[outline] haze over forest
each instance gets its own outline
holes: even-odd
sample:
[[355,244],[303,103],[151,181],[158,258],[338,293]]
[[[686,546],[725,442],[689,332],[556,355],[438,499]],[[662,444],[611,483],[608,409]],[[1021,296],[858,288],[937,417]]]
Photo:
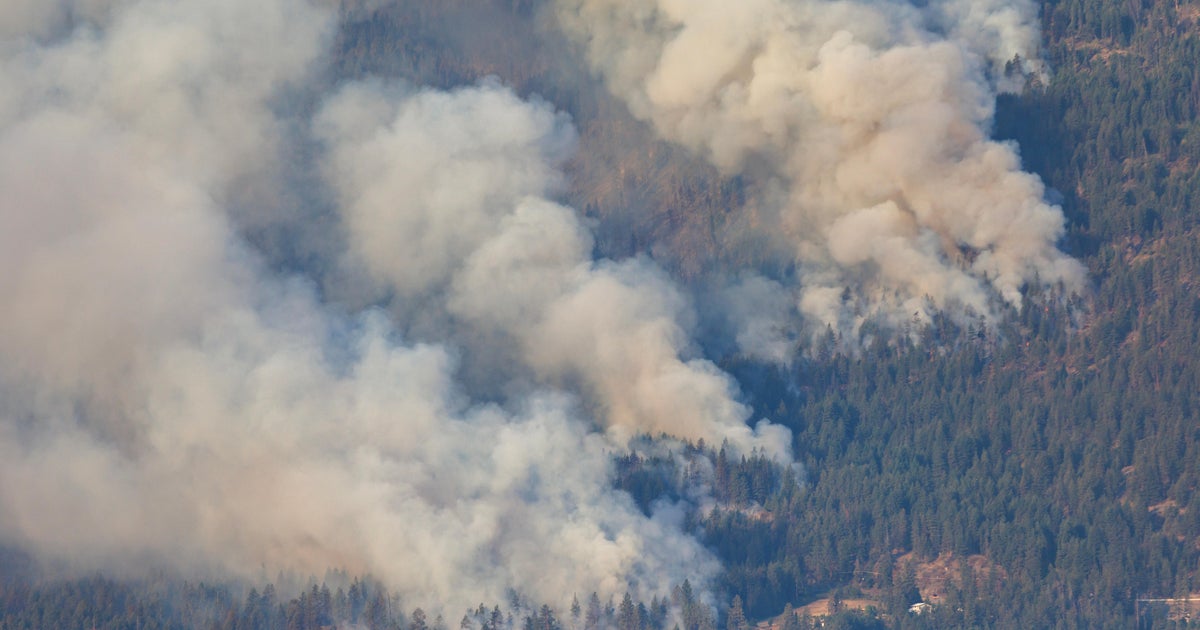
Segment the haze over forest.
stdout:
[[860,628],[1174,627],[1191,615],[1200,559],[1198,320],[1195,191],[1200,193],[1200,7],[1180,2],[779,0],[13,0],[0,6],[0,435],[0,627],[424,627],[490,630],[744,629],[754,622]]

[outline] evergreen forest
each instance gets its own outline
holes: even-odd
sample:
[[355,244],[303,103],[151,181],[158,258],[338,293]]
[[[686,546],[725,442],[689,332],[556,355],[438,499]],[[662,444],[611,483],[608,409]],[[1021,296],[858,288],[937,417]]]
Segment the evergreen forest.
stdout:
[[[473,610],[426,615],[423,602],[401,601],[368,576],[327,575],[293,584],[212,585],[169,578],[124,581],[112,576],[36,580],[17,551],[1,556],[0,628],[386,628],[402,630],[642,630],[668,625],[668,608],[681,612],[679,630],[744,629],[766,622],[781,630],[856,628],[1112,629],[1189,627],[1199,621],[1200,551],[1200,5],[1176,0],[1042,0],[1043,54],[1052,72],[997,101],[993,136],[1018,143],[1023,162],[1059,197],[1069,225],[1062,249],[1087,265],[1087,295],[1061,296],[1054,287],[1029,287],[1023,309],[1008,308],[1005,320],[963,326],[942,317],[904,337],[878,335],[858,353],[845,353],[831,332],[785,369],[729,355],[719,365],[736,376],[756,414],[790,427],[803,473],[798,477],[762,456],[732,457],[719,444],[689,444],[687,460],[712,470],[713,509],[689,514],[687,524],[723,563],[715,609],[698,602],[689,583],[678,585],[669,599],[603,601],[582,592],[568,611],[529,601],[483,602]],[[471,66],[460,59],[430,57],[436,42],[407,41],[389,57],[372,48],[388,27],[383,17],[365,21],[342,34],[347,73],[393,72],[452,82],[497,72],[526,92],[543,92],[552,103],[583,97],[557,94],[534,69]],[[689,472],[674,460],[636,451],[617,458],[617,483],[645,508],[684,492]],[[689,172],[673,172],[638,190],[647,204],[682,196],[705,207],[737,202],[737,182],[715,180],[683,191]],[[565,102],[579,120],[604,103]],[[620,251],[623,236],[600,232],[598,246]],[[670,217],[646,218],[646,234],[668,229]],[[686,270],[704,264],[677,255],[676,267]],[[527,3],[515,2],[505,10],[521,15]]]

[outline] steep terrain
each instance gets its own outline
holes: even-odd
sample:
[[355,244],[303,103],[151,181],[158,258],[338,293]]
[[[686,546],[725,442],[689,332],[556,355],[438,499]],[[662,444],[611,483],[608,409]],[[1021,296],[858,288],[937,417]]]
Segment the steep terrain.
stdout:
[[[180,585],[174,576],[128,584],[102,579],[37,582],[19,552],[0,554],[10,578],[0,581],[0,627],[325,627],[341,621],[376,628],[495,630],[523,626],[530,630],[635,630],[679,623],[682,629],[744,628],[767,619],[786,630],[822,624],[826,628],[1179,628],[1188,606],[1138,600],[1185,599],[1200,588],[1200,5],[1167,1],[1048,0],[1040,4],[1048,75],[1029,75],[1023,91],[999,96],[992,135],[1017,142],[1024,167],[1040,175],[1068,218],[1063,250],[1087,266],[1087,287],[1077,295],[1063,294],[1058,287],[1027,286],[1023,308],[998,306],[999,319],[968,323],[938,313],[898,331],[863,326],[862,345],[849,349],[836,332],[796,335],[793,360],[769,365],[733,350],[716,360],[737,378],[756,413],[790,428],[804,476],[797,478],[766,457],[729,457],[719,444],[689,446],[685,457],[647,453],[618,456],[615,481],[645,511],[680,500],[678,520],[721,560],[714,610],[684,583],[663,599],[592,601],[582,592],[570,610],[554,610],[518,596],[434,621],[415,609],[432,603],[401,600],[373,581],[332,573],[325,588],[293,576],[289,587]],[[580,147],[565,165],[566,185],[554,193],[595,222],[595,250],[608,258],[651,257],[687,282],[703,285],[712,269],[770,266],[744,247],[732,247],[743,207],[761,192],[739,177],[723,176],[699,155],[661,140],[583,68],[582,52],[555,33],[541,1],[416,1],[343,3],[347,20],[337,33],[331,82],[380,75],[440,89],[476,83],[489,75],[572,115]],[[702,492],[687,484],[706,479]]]

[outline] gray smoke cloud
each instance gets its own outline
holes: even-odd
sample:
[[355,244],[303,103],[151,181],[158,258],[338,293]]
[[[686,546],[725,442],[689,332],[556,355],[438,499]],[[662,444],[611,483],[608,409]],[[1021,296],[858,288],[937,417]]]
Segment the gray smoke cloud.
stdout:
[[[593,237],[573,210],[545,198],[562,186],[563,174],[552,166],[567,159],[576,138],[567,120],[545,103],[523,101],[494,83],[448,93],[421,91],[401,99],[379,85],[359,84],[344,89],[321,114],[321,126],[332,155],[331,177],[352,234],[349,256],[390,292],[397,311],[404,312],[416,301],[424,313],[441,312],[491,340],[508,340],[512,356],[542,385],[580,387],[613,437],[621,444],[638,433],[663,434],[718,444],[726,440],[745,453],[757,448],[790,462],[790,438],[785,429],[764,422],[754,432],[745,424],[751,412],[737,401],[737,385],[693,348],[691,307],[662,271],[646,260],[592,262]],[[433,333],[462,338],[442,324]]]
[[[307,208],[287,213],[282,177],[290,129],[277,112],[279,95],[300,85],[321,90],[316,76],[337,23],[332,9],[298,0],[129,0],[121,2],[8,3],[0,11],[0,218],[0,375],[0,541],[75,570],[135,570],[147,566],[252,576],[281,569],[317,574],[332,566],[373,574],[419,605],[461,606],[504,599],[509,589],[564,606],[575,593],[660,595],[685,577],[703,585],[718,569],[715,559],[685,531],[675,508],[644,516],[627,495],[612,490],[611,454],[639,432],[659,433],[764,451],[789,463],[789,432],[764,422],[751,431],[734,383],[694,348],[692,307],[663,272],[647,260],[593,261],[591,232],[574,211],[553,201],[576,138],[569,121],[545,102],[523,100],[494,82],[448,92],[360,81],[323,96],[310,132],[336,208],[341,253],[327,264],[352,281],[345,300],[331,302],[315,279],[275,270],[240,230],[239,213],[260,200],[278,205],[263,220],[304,220]],[[486,401],[464,377],[475,360],[512,360]]]
[[[959,0],[914,4],[899,2],[686,1],[556,0],[556,16],[566,32],[583,46],[591,64],[615,94],[664,138],[696,151],[725,173],[752,175],[761,189],[738,227],[758,235],[744,238],[759,244],[767,234],[778,259],[799,263],[792,300],[818,333],[827,325],[850,334],[869,316],[897,326],[937,310],[994,317],[995,302],[1021,307],[1023,286],[1035,280],[1080,289],[1083,267],[1055,248],[1065,228],[1060,209],[1045,202],[1041,180],[1021,170],[1015,145],[988,139],[995,92],[1026,80],[1004,74],[1005,64],[1020,54],[1025,72],[1044,73],[1037,60],[1036,10],[1032,3]],[[774,351],[760,344],[746,350],[761,357]]]
[[[690,297],[650,258],[596,259],[592,226],[563,201],[578,140],[572,121],[547,101],[519,97],[496,80],[445,91],[375,79],[329,87],[325,66],[338,24],[334,2],[201,0],[16,1],[0,5],[0,268],[0,541],[77,570],[162,568],[254,576],[280,569],[317,574],[332,566],[374,574],[420,605],[462,606],[505,599],[509,589],[564,606],[573,594],[662,594],[685,577],[701,585],[720,568],[669,505],[648,517],[612,485],[611,457],[639,434],[663,434],[791,461],[789,431],[753,417],[733,380],[705,358],[695,339],[703,326]],[[1026,4],[958,0],[923,4],[851,2],[556,0],[558,19],[620,98],[663,137],[701,154],[724,173],[748,175],[756,194],[732,226],[798,271],[781,281],[743,273],[711,296],[739,348],[759,359],[786,362],[794,346],[796,315],[849,332],[870,316],[903,323],[936,309],[991,315],[997,300],[1020,306],[1022,286],[1036,279],[1077,287],[1082,268],[1054,248],[1064,224],[1036,177],[1021,172],[1015,148],[986,137],[994,94],[1020,78],[1004,75],[1004,63],[1019,53],[1036,73],[1036,29]],[[328,241],[296,247],[320,259],[302,276],[248,232],[315,237],[317,215]],[[307,207],[296,182],[311,186],[320,200]],[[346,3],[368,13],[380,2]]]

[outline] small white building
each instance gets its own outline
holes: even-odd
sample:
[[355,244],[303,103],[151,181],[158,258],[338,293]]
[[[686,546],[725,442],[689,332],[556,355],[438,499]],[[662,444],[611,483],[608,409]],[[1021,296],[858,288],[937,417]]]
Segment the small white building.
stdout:
[[922,601],[914,604],[909,608],[909,612],[912,614],[920,615],[932,609],[932,605],[926,602]]

